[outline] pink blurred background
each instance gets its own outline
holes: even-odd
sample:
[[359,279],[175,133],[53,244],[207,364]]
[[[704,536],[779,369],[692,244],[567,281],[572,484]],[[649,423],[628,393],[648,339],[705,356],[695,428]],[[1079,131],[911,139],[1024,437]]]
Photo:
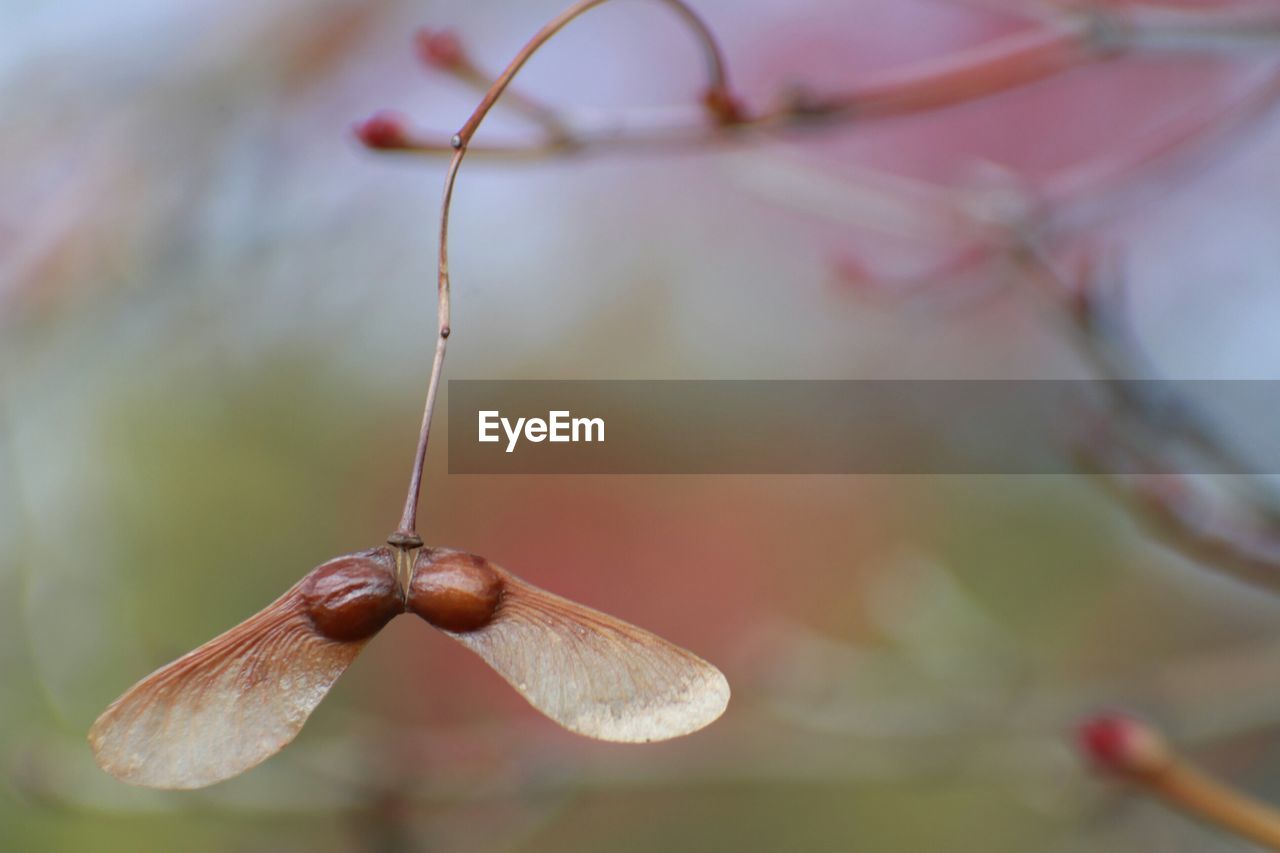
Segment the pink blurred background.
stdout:
[[[540,585],[639,623],[718,663],[735,688],[726,718],[693,738],[643,749],[596,744],[556,730],[464,651],[422,625],[398,620],[364,653],[292,746],[258,770],[202,793],[170,794],[128,789],[97,771],[82,738],[98,711],[138,677],[247,616],[324,558],[380,543],[398,515],[434,333],[434,235],[443,160],[363,151],[350,125],[387,106],[447,135],[463,121],[478,95],[415,62],[411,35],[419,25],[455,29],[482,65],[499,68],[561,2],[184,2],[0,4],[0,639],[0,847],[18,850],[1035,850],[1236,850],[1235,843],[1096,777],[1071,753],[1070,727],[1097,705],[1128,704],[1158,720],[1210,767],[1263,796],[1280,794],[1273,756],[1280,695],[1269,666],[1280,648],[1274,600],[1206,573],[1152,541],[1086,479],[1070,477],[459,477],[445,471],[446,435],[430,452],[422,534],[431,542],[475,551]],[[1134,332],[1162,374],[1176,378],[1270,378],[1280,365],[1274,334],[1280,266],[1280,125],[1267,111],[1237,123],[1240,101],[1275,76],[1280,36],[1121,61],[933,115],[830,129],[694,154],[585,157],[517,165],[468,161],[459,180],[453,229],[454,332],[445,378],[1061,378],[1084,370],[1043,313],[990,265],[939,275],[964,242],[936,217],[937,200],[961,191],[998,205],[1013,187],[1035,190],[1207,121],[1227,131],[1128,180],[1084,181],[1079,203],[1061,208],[1063,251],[1100,239],[1123,246]],[[763,105],[793,83],[835,93],[902,66],[1036,25],[992,3],[695,0],[720,39],[746,102]],[[521,85],[587,121],[689,103],[698,95],[699,57],[662,5],[628,2],[591,12],[530,63]],[[870,294],[868,278],[928,279],[923,299]],[[524,125],[498,114],[478,138],[512,138]],[[1269,5],[1184,2],[1190,9]]]

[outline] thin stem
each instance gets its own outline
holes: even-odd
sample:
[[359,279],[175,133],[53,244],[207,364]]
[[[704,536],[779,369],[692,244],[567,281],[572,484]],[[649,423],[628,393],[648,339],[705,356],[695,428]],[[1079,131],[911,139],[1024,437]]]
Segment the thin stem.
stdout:
[[1223,784],[1185,763],[1173,762],[1161,773],[1150,778],[1148,787],[1168,803],[1195,817],[1273,850],[1280,850],[1280,817],[1267,805]]
[[1192,817],[1273,850],[1280,850],[1280,814],[1267,804],[1210,777],[1182,758],[1157,730],[1138,719],[1125,715],[1103,715],[1086,722],[1081,731],[1081,747],[1098,766],[1145,790]]
[[[401,519],[397,529],[387,538],[390,544],[405,547],[417,547],[423,543],[416,530],[419,499],[431,424],[449,336],[451,332],[448,239],[451,205],[458,172],[471,140],[483,120],[520,70],[538,49],[569,23],[587,11],[610,0],[581,0],[550,21],[527,42],[489,88],[469,118],[450,142],[454,152],[445,177],[439,234],[438,265],[438,334],[415,456]],[[727,76],[720,48],[709,28],[683,0],[658,0],[674,10],[698,39],[707,65],[708,92],[727,97]]]

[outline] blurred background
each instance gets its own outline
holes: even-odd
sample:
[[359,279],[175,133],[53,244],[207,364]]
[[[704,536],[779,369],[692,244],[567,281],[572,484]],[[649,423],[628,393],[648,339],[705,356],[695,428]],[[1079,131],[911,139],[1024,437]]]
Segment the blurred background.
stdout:
[[[415,620],[397,620],[362,654],[290,747],[255,771],[202,792],[159,793],[121,785],[95,768],[84,735],[103,707],[141,676],[255,612],[322,560],[380,543],[398,518],[434,336],[434,242],[443,160],[364,151],[350,125],[384,106],[448,135],[463,122],[478,95],[415,60],[411,35],[421,25],[456,29],[479,64],[500,68],[562,0],[292,0],[0,2],[0,802],[0,847],[9,850],[747,850],[1206,851],[1242,846],[1092,773],[1071,749],[1074,723],[1099,706],[1142,711],[1210,769],[1263,797],[1280,801],[1280,600],[1202,569],[1161,545],[1085,477],[450,477],[442,431],[428,457],[422,536],[429,542],[478,552],[535,583],[646,627],[719,664],[735,689],[726,717],[698,736],[643,748],[586,742],[546,722],[467,652]],[[1263,39],[1238,51],[1125,59],[942,113],[692,153],[577,157],[512,165],[469,159],[458,182],[453,229],[454,331],[445,378],[746,379],[1063,378],[1089,374],[1044,310],[986,265],[948,272],[955,245],[915,226],[938,192],[1008,189],[1086,167],[1166,130],[1222,116],[1276,70],[1280,45]],[[1131,329],[1160,375],[1176,378],[1271,378],[1280,366],[1274,330],[1280,313],[1280,124],[1260,109],[1246,127],[1144,175],[1129,194],[1088,196],[1060,238],[1122,245]],[[799,81],[825,92],[1030,26],[995,4],[888,0],[694,0],[721,39],[743,99],[762,104]],[[526,90],[593,118],[693,102],[701,60],[662,4],[625,2],[586,15],[527,67]],[[925,281],[923,298],[888,297],[867,279]],[[524,133],[520,122],[496,113],[478,140]]]

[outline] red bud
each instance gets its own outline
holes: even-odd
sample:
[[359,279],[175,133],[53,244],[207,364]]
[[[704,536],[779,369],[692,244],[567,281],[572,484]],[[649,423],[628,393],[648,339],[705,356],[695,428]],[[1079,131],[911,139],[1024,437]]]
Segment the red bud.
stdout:
[[429,67],[444,70],[456,69],[466,61],[465,51],[459,38],[453,31],[424,28],[417,31],[414,36],[414,45],[420,61]]
[[354,132],[363,144],[374,149],[395,149],[407,147],[409,143],[407,124],[403,116],[392,111],[382,111],[355,125]]
[[1133,717],[1116,713],[1108,713],[1095,716],[1083,722],[1077,733],[1079,747],[1086,756],[1101,769],[1126,774],[1146,774],[1160,769],[1170,761],[1169,750],[1161,735],[1148,725]]

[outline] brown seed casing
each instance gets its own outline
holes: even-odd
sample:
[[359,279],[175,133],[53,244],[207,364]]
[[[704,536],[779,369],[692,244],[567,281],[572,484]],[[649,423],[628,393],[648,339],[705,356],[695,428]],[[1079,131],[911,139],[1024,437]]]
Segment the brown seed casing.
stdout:
[[396,579],[394,558],[389,549],[379,548],[363,553],[341,557],[321,565],[311,572],[303,583],[300,591],[309,617],[321,635],[334,641],[351,641],[367,639],[375,634],[393,617],[404,611],[403,593]]
[[502,596],[504,581],[500,572],[482,557],[464,552],[441,549],[425,549],[417,555],[409,591],[408,608],[437,628],[458,633],[473,631],[483,627],[492,621]]

